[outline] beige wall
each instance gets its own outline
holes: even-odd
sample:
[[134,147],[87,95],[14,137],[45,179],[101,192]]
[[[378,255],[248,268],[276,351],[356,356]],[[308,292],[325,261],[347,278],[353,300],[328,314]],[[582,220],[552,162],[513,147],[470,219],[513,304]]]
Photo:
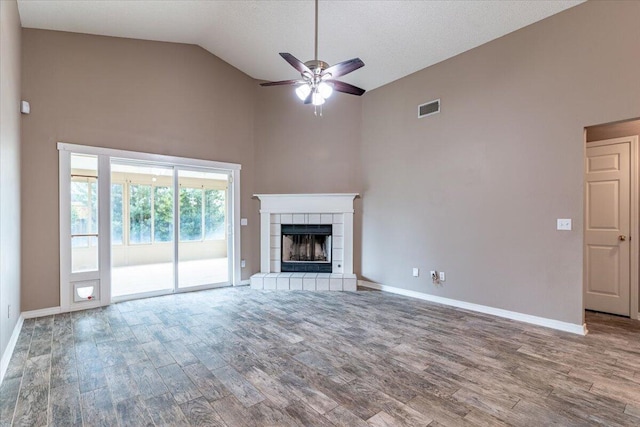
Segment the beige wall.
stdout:
[[[256,193],[361,193],[360,140],[362,129],[362,102],[360,97],[335,92],[323,106],[322,117],[315,116],[313,105],[304,106],[295,94],[292,87],[256,87],[255,139],[256,143]],[[354,272],[360,272],[361,212],[361,200],[356,198],[354,222]],[[253,209],[258,210],[260,205],[256,199]]]
[[[582,260],[584,127],[640,116],[640,55],[640,2],[588,2],[366,94],[363,101],[362,150],[363,180],[363,276],[369,280],[392,286],[578,324],[583,323],[582,296]],[[417,120],[417,104],[436,98],[442,99],[442,114]],[[445,270],[448,281],[436,288],[424,270]],[[573,218],[573,232],[556,232],[556,218]],[[421,278],[411,277],[411,267],[422,267]]]
[[252,207],[251,196],[254,192],[254,120],[255,81],[197,46],[28,29],[23,29],[23,97],[31,102],[32,113],[23,119],[22,196],[23,311],[59,306],[58,167],[57,141],[64,142],[237,163],[242,164],[241,179],[241,216],[249,218],[249,225],[242,228],[242,257],[248,261],[242,275],[244,280],[259,268],[257,239],[259,232],[258,211]]
[[315,116],[313,106],[303,104],[296,96],[292,87],[262,87],[258,86],[256,90],[256,115],[255,119],[256,159],[256,173],[260,178],[256,183],[256,191],[268,192],[299,193],[309,192],[322,193],[348,192],[360,187],[359,141],[361,132],[361,98],[335,92],[324,105],[322,116]]
[[[20,57],[21,39],[20,20],[16,0],[0,1],[0,302],[0,356],[4,355],[7,345],[20,314],[20,146],[21,142],[20,125],[20,94],[21,64]],[[9,316],[7,311],[9,305],[13,306]]]

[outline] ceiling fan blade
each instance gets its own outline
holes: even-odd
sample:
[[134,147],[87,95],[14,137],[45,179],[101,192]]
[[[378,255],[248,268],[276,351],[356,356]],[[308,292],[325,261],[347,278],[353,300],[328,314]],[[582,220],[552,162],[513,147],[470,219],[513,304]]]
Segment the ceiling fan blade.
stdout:
[[330,67],[323,71],[322,75],[330,75],[333,79],[347,74],[351,72],[364,66],[364,62],[359,58],[354,58],[349,60],[341,62]]
[[297,70],[301,73],[306,73],[313,74],[311,70],[302,62],[289,53],[279,53],[282,58],[284,59]]
[[285,80],[283,81],[267,82],[259,84],[262,86],[268,86],[289,85],[295,85],[305,83],[303,80]]
[[333,86],[334,90],[340,92],[354,95],[359,96],[363,95],[366,91],[365,90],[350,84],[332,79],[328,79],[324,81],[329,83]]

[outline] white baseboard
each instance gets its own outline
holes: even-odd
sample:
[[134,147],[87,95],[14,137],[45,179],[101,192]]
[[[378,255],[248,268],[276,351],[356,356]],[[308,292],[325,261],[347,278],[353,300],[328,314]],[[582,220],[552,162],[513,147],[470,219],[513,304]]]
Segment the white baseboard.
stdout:
[[247,280],[241,280],[238,286],[245,286],[250,285],[250,279],[245,279]]
[[28,319],[53,315],[62,313],[61,307],[51,307],[49,308],[41,309],[23,312],[22,315],[24,319]]
[[581,335],[586,335],[588,331],[585,324],[575,324],[556,320],[487,306],[428,294],[380,284],[362,280],[358,280],[358,286],[392,293],[411,297],[441,304],[506,318],[549,328]]
[[13,331],[7,346],[1,357],[0,362],[0,384],[2,384],[5,375],[9,365],[10,360],[13,354],[20,333],[24,320],[24,316],[20,315],[16,324]]

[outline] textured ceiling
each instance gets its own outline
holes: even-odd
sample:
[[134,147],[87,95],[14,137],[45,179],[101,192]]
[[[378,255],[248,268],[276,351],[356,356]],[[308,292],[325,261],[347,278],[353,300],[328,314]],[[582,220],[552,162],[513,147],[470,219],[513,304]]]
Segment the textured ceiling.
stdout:
[[[299,76],[277,53],[289,52],[304,62],[313,58],[314,30],[314,3],[310,0],[263,1],[118,0],[17,0],[23,27],[46,29],[152,40],[197,44],[256,79],[279,80],[295,78]],[[403,1],[363,0],[353,1],[319,0],[319,59],[332,64],[359,56],[367,65],[342,79],[365,89],[371,90],[581,3],[577,1],[485,1]]]

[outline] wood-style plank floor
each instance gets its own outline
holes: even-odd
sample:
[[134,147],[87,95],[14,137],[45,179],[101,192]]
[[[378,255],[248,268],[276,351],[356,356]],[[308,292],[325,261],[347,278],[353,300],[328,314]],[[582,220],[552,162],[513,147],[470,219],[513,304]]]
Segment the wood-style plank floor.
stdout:
[[371,291],[314,293],[300,291],[274,292],[237,288],[198,292],[114,304],[105,308],[26,320],[0,392],[0,425],[35,426],[161,426],[486,426],[533,426],[640,425],[640,327],[636,321],[588,312],[589,336],[583,337],[385,293]]

